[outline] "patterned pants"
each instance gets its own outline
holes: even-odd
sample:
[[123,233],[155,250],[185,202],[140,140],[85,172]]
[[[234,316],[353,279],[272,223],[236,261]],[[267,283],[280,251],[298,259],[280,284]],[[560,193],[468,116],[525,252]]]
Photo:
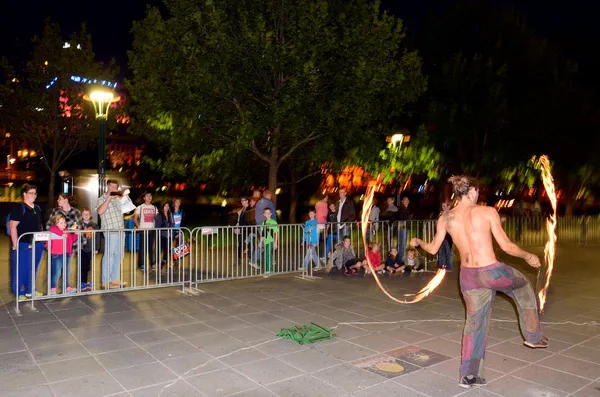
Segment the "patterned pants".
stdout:
[[528,279],[516,269],[499,262],[491,265],[479,268],[462,267],[460,271],[460,284],[466,307],[467,316],[463,334],[462,347],[462,360],[460,368],[460,376],[472,375],[483,377],[483,363],[493,301],[497,291],[503,292],[515,301],[518,310],[520,329],[526,341],[537,343],[542,337],[536,297],[535,293]]

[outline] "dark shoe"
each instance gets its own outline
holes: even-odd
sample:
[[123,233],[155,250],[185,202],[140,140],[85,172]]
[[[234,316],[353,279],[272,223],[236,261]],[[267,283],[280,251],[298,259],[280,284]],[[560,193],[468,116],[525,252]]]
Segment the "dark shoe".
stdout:
[[468,375],[460,378],[459,382],[459,386],[465,388],[469,388],[475,385],[484,385],[487,383],[485,379],[477,376],[472,375]]
[[534,343],[525,341],[524,344],[525,346],[536,349],[537,348],[547,348],[549,344],[548,338],[546,337],[542,337],[539,341]]

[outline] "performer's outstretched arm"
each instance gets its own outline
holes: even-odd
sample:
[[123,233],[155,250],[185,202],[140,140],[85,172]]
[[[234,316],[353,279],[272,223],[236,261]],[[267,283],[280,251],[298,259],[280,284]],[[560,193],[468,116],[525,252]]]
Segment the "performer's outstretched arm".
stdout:
[[416,238],[411,239],[410,244],[415,247],[420,246],[426,251],[434,256],[438,252],[443,242],[446,235],[446,224],[444,218],[440,217],[438,220],[436,233],[433,240],[429,243],[424,242],[420,239]]

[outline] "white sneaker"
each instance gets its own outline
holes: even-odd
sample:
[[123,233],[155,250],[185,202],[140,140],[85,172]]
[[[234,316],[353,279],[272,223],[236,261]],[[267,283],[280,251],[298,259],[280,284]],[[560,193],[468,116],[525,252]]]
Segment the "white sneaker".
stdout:
[[266,272],[263,274],[263,278],[269,278],[271,274],[271,272]]
[[257,264],[253,263],[249,263],[250,266],[257,270],[259,270],[259,266]]

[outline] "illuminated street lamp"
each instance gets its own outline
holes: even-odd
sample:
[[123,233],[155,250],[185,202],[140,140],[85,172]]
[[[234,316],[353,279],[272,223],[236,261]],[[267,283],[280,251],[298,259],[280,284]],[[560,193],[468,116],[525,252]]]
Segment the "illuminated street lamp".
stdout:
[[394,144],[400,143],[400,145],[402,144],[404,136],[403,134],[394,134],[391,139],[391,143]]
[[93,103],[96,116],[98,120],[99,143],[98,148],[98,198],[102,195],[104,191],[106,166],[106,123],[109,109],[112,102],[120,101],[120,97],[114,94],[112,91],[104,89],[96,89],[83,97],[85,100]]

